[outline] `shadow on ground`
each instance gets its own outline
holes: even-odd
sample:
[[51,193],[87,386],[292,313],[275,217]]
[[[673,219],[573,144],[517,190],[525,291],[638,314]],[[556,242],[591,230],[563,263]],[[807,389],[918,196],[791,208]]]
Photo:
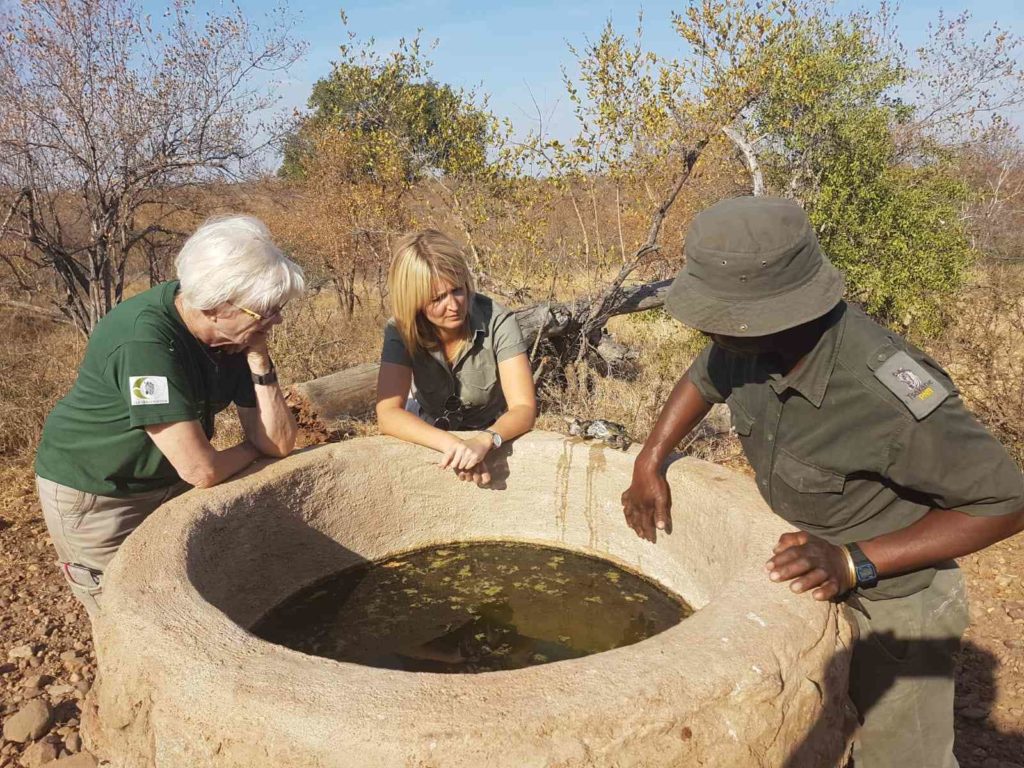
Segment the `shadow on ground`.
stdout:
[[[969,665],[973,688],[978,699],[969,709],[957,711],[955,720],[956,738],[954,750],[961,768],[1024,768],[1024,731],[1004,731],[991,721],[991,714],[996,698],[996,672],[999,661],[992,653],[971,642],[965,642],[958,655],[957,674],[957,700],[963,695],[961,680],[965,670]],[[815,768],[838,765],[844,756],[840,753],[824,754],[820,752],[820,744],[835,743],[821,737],[819,729],[835,727],[830,720],[829,723],[819,722],[813,727],[806,740],[795,748],[783,768]],[[893,673],[891,668],[882,670],[882,676],[876,679],[867,700],[869,707],[880,699],[903,675]],[[931,653],[938,650],[934,641],[918,640],[907,645],[908,656]],[[835,657],[834,664],[846,667],[851,650]],[[856,654],[861,645],[871,640],[857,640],[851,653]],[[903,768],[932,768],[921,763],[912,765],[906,764]],[[979,744],[984,746],[984,757],[975,753]],[[852,759],[845,768],[859,768]],[[907,677],[915,675],[912,670]]]

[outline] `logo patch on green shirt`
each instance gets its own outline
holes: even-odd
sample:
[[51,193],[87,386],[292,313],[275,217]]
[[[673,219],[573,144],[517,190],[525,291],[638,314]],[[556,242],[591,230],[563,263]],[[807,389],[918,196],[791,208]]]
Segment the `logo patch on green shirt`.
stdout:
[[876,378],[898,397],[917,419],[922,419],[934,411],[951,394],[947,388],[905,352],[899,350],[874,371]]
[[156,405],[169,403],[169,390],[166,376],[129,376],[129,384],[131,395],[131,405]]

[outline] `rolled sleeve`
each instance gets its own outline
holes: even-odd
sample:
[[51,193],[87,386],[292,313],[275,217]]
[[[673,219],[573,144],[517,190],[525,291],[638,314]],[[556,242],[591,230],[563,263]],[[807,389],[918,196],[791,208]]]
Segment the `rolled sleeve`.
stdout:
[[689,380],[698,390],[707,403],[724,403],[728,393],[722,393],[715,384],[712,369],[716,362],[712,355],[715,349],[714,344],[708,344],[695,359],[687,371],[686,376]]
[[526,352],[529,346],[525,340],[515,314],[510,311],[496,318],[492,332],[493,336],[493,345],[496,361],[501,362]]
[[115,385],[128,407],[129,423],[132,428],[199,419],[197,405],[187,384],[187,379],[181,362],[163,343],[149,342],[130,342],[123,345],[113,354],[108,362],[108,369]]
[[922,421],[908,421],[892,444],[888,476],[896,484],[923,494],[937,508],[955,510],[974,516],[996,516],[1024,511],[1024,475],[1003,447],[967,410],[958,396],[953,396]]
[[400,365],[412,368],[413,363],[399,332],[391,321],[385,326],[384,340],[381,355],[381,363],[387,363]]

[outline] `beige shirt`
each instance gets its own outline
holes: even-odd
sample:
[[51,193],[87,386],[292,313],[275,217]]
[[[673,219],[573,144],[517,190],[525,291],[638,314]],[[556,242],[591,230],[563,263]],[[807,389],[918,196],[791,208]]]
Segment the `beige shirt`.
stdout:
[[[1024,509],[1024,476],[999,442],[968,412],[948,375],[931,357],[842,302],[829,314],[829,328],[801,366],[787,378],[772,368],[771,359],[733,354],[712,343],[695,361],[687,375],[708,402],[727,402],[744,451],[754,470],[759,491],[774,512],[801,529],[838,544],[860,541],[907,527],[933,508],[954,509],[972,515],[1003,515]],[[932,568],[880,581],[878,587],[863,592],[869,598],[900,597],[925,588],[936,573]]]
[[448,429],[481,429],[491,425],[507,408],[498,375],[498,363],[526,352],[528,348],[514,313],[497,304],[488,297],[478,293],[473,295],[468,320],[472,336],[450,367],[441,349],[410,356],[396,327],[390,320],[386,327],[381,362],[406,366],[412,368],[415,397],[427,422],[434,423],[443,417]]

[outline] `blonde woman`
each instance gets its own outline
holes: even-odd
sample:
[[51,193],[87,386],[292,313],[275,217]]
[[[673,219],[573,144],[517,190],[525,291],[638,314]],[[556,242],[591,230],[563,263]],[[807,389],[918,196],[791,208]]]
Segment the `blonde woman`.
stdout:
[[[453,469],[460,479],[486,486],[491,480],[486,461],[489,451],[532,429],[536,414],[536,399],[526,345],[514,314],[473,289],[472,277],[461,249],[440,231],[427,230],[404,237],[395,244],[389,275],[389,287],[393,316],[386,326],[378,383],[376,411],[381,432],[440,451],[440,467]],[[455,435],[450,430],[475,432],[467,436]]]

